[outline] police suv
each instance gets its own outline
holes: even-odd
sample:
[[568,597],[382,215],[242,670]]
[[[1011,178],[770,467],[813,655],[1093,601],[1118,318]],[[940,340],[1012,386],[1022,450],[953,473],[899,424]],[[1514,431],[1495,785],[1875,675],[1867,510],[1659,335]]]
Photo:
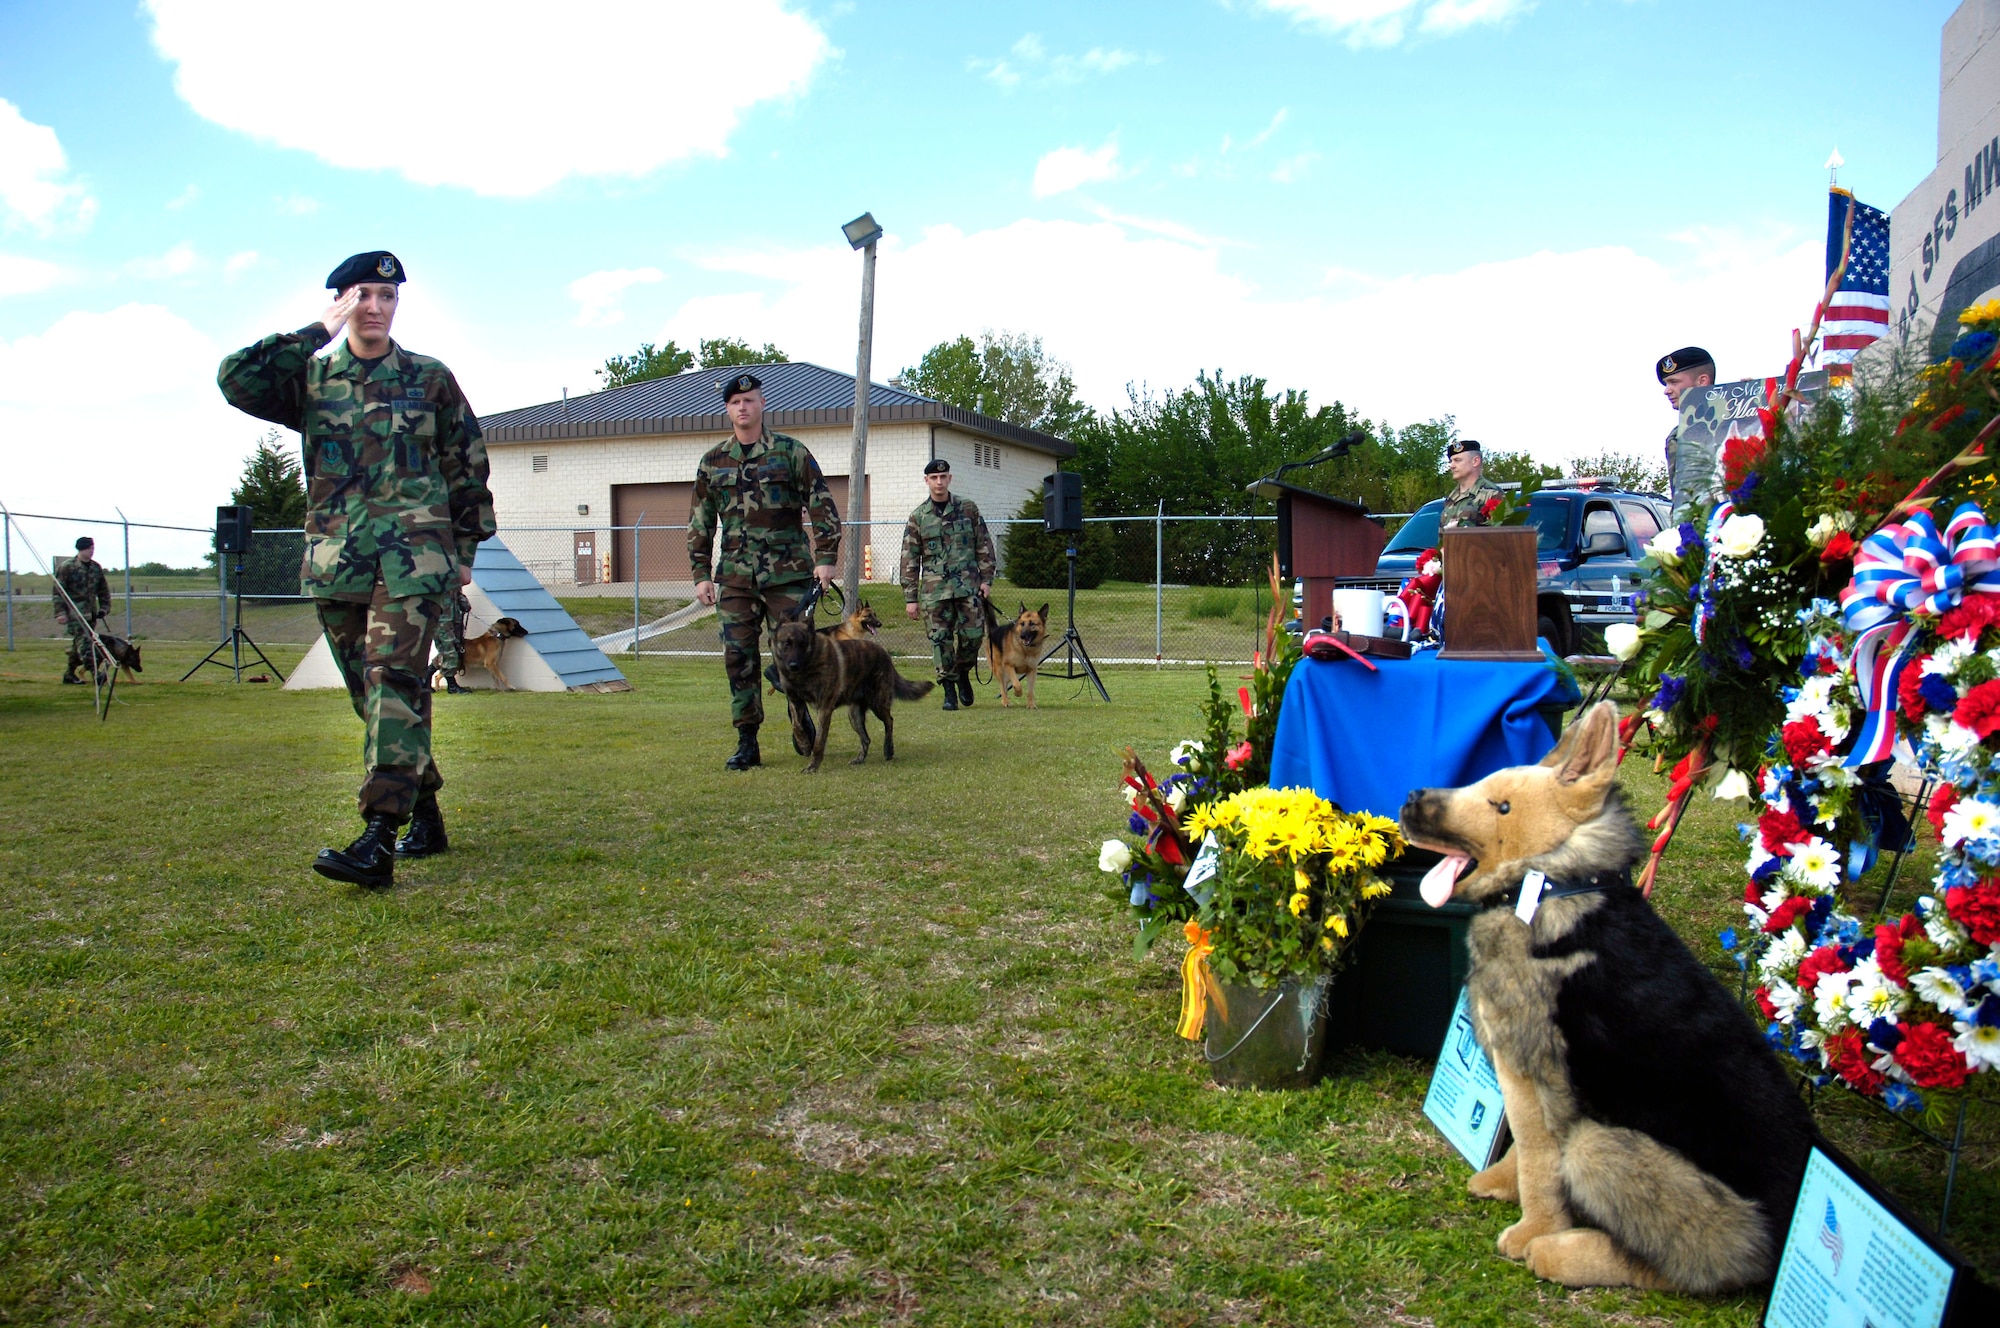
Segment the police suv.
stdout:
[[[1537,531],[1539,633],[1559,655],[1602,649],[1602,630],[1613,622],[1636,622],[1637,565],[1646,545],[1668,521],[1669,500],[1661,495],[1626,491],[1610,479],[1578,478],[1548,482],[1530,496],[1525,524]],[[1340,586],[1379,588],[1393,595],[1414,571],[1416,558],[1424,549],[1438,547],[1442,498],[1420,507],[1390,539],[1379,558],[1375,577],[1340,579]]]

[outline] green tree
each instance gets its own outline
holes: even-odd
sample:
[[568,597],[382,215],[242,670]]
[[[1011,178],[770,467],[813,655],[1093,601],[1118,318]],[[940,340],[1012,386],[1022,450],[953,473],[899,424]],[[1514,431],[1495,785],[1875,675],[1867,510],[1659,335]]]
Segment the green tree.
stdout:
[[603,380],[602,387],[607,390],[645,381],[675,376],[695,367],[695,356],[669,341],[657,347],[652,343],[642,343],[634,355],[611,355],[594,373]]
[[245,458],[242,476],[231,494],[231,503],[252,508],[255,525],[260,529],[297,529],[302,526],[307,512],[307,498],[299,459],[291,447],[285,444],[281,430],[273,428],[258,440],[254,452]]
[[892,381],[905,390],[1009,423],[1067,437],[1092,416],[1088,407],[1079,402],[1069,366],[1048,356],[1039,336],[983,330],[977,343],[963,335],[930,348],[915,366],[905,369]]
[[1568,474],[1573,477],[1604,477],[1612,479],[1623,488],[1640,492],[1665,493],[1669,482],[1663,455],[1634,455],[1607,450],[1595,454],[1577,457],[1568,463]]
[[707,369],[745,365],[789,362],[789,357],[773,344],[768,342],[760,349],[753,348],[741,338],[700,339],[699,344],[700,358],[699,367]]

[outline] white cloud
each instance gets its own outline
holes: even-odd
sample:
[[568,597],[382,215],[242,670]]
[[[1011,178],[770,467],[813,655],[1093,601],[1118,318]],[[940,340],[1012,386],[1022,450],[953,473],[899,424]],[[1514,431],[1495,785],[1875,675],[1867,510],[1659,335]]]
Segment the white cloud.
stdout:
[[232,254],[223,265],[225,278],[232,281],[257,263],[260,256],[256,250],[248,250]]
[[1093,75],[1109,75],[1139,62],[1158,63],[1158,56],[1143,56],[1121,48],[1093,47],[1079,55],[1063,54],[1050,55],[1037,34],[1025,35],[1014,44],[1007,57],[968,59],[967,67],[1007,91],[1012,91],[1026,79],[1042,85],[1074,85]]
[[[1778,372],[1789,349],[1789,329],[1808,317],[1821,284],[1819,247],[1791,236],[1710,238],[1705,253],[1656,259],[1621,246],[1538,253],[1450,272],[1405,276],[1341,273],[1339,283],[1310,293],[1262,290],[1224,268],[1220,247],[1138,232],[1119,222],[1025,221],[978,233],[938,226],[910,243],[888,236],[878,272],[876,361],[884,378],[941,340],[987,327],[1031,331],[1074,368],[1084,396],[1102,409],[1123,404],[1126,383],[1179,386],[1204,370],[1254,374],[1399,425],[1452,414],[1465,434],[1553,461],[1606,448],[1651,455],[1671,422],[1651,372],[1661,348],[1693,342],[1710,348],[1729,377]],[[737,291],[688,299],[656,333],[685,343],[718,331],[779,343],[795,356],[834,366],[852,363],[854,257],[838,245],[809,250],[711,254],[702,265],[744,278]],[[1561,378],[1563,408],[1548,409],[1546,383]]]
[[190,243],[183,242],[174,246],[158,257],[131,260],[124,266],[129,273],[144,279],[159,280],[185,275],[199,266],[199,260]]
[[1032,187],[1035,197],[1047,197],[1073,190],[1086,184],[1117,179],[1120,174],[1117,143],[1112,139],[1093,151],[1067,146],[1047,153],[1037,162]]
[[[76,311],[64,315],[42,332],[0,344],[0,435],[23,443],[9,448],[3,498],[17,509],[108,518],[117,504],[135,520],[197,525],[226,497],[254,440],[267,427],[226,407],[214,385],[220,351],[190,323],[161,305],[132,303],[104,312]],[[158,557],[177,563],[197,562],[208,541],[200,536],[134,531],[134,558]],[[129,347],[114,375],[101,371],[107,346]],[[61,530],[47,527],[34,536],[46,556]]]
[[66,274],[58,265],[41,260],[0,253],[0,297],[33,293],[52,287],[64,279]]
[[566,289],[571,298],[580,304],[575,325],[586,327],[611,325],[622,320],[624,316],[617,303],[623,292],[632,285],[656,283],[662,280],[664,274],[657,268],[645,267],[636,269],[616,269],[593,272],[570,283]]
[[1445,37],[1479,24],[1501,23],[1532,8],[1536,0],[1260,0],[1265,8],[1288,15],[1296,22],[1343,37],[1350,47],[1397,45],[1410,33],[1412,22],[1419,33]]
[[338,11],[341,31],[389,33],[429,71],[396,79],[396,135],[419,149],[384,154],[378,136],[356,132],[337,103],[300,109],[301,53],[325,49],[328,18],[320,9],[247,0],[147,0],[157,50],[176,65],[175,89],[199,115],[226,127],[352,170],[392,168],[419,184],[456,185],[487,195],[525,196],[574,176],[641,176],[664,164],[699,156],[722,156],[742,116],[759,103],[798,95],[833,49],[819,25],[776,0],[738,0],[723,6],[700,0],[603,0],[552,14],[545,6],[458,0],[412,5],[400,0],[351,0]]
[[7,230],[23,224],[44,235],[68,226],[85,227],[95,215],[96,202],[82,185],[68,178],[67,158],[53,129],[27,120],[12,103],[0,97],[0,220]]
[[1305,178],[1311,167],[1319,158],[1319,154],[1309,151],[1292,155],[1279,161],[1271,172],[1270,178],[1275,182],[1281,184],[1291,184]]
[[201,195],[199,187],[193,183],[189,183],[181,192],[164,205],[168,211],[178,211],[198,201]]
[[274,200],[275,207],[280,215],[301,217],[313,215],[320,207],[318,200],[306,195],[295,193],[279,197]]

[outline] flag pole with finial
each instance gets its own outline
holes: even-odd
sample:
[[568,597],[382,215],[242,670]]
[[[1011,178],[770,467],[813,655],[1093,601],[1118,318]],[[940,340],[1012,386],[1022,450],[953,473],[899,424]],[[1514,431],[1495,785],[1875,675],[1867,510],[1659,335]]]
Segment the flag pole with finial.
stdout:
[[1844,165],[1844,161],[1836,146],[1829,156],[1824,165],[1829,172],[1829,189],[1837,187],[1837,173],[1839,168]]

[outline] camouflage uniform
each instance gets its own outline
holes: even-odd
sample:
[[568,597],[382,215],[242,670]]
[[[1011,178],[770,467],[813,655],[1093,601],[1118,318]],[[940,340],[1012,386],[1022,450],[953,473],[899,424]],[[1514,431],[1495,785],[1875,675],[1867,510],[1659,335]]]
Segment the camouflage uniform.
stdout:
[[986,629],[978,602],[978,587],[991,584],[997,570],[993,540],[975,503],[953,495],[941,506],[926,498],[910,516],[904,533],[898,578],[908,603],[919,604],[924,612],[938,681],[969,674],[977,660]]
[[111,603],[108,582],[102,567],[94,561],[87,561],[79,556],[58,564],[52,585],[52,602],[58,618],[65,623],[69,639],[68,653],[64,676],[69,678],[93,656],[93,650],[89,642],[87,623],[101,622],[109,614]]
[[217,377],[225,398],[249,414],[301,432],[308,500],[302,590],[314,599],[323,631],[366,731],[363,756],[368,770],[358,795],[362,815],[406,820],[421,793],[434,792],[443,782],[432,755],[426,664],[448,597],[458,588],[459,567],[471,565],[478,544],[496,531],[486,456],[476,418],[446,365],[395,346],[371,365],[345,344],[329,358],[314,355],[331,337],[317,322],[295,333],[274,334],[224,359]]
[[1440,517],[1440,530],[1459,526],[1482,526],[1488,523],[1479,511],[1491,500],[1504,498],[1503,491],[1482,477],[1468,490],[1456,490],[1446,498]]
[[466,619],[470,612],[469,600],[461,588],[455,586],[444,602],[442,624],[437,633],[436,642],[439,669],[448,673],[456,673],[462,670]]
[[[772,633],[801,598],[816,568],[836,566],[842,521],[815,458],[798,439],[766,431],[759,441],[746,445],[732,435],[709,451],[699,463],[692,496],[686,543],[694,581],[715,581],[733,724],[742,730],[763,722],[758,637],[767,624]],[[720,529],[719,552],[712,551]],[[811,518],[810,542],[804,526]]]

